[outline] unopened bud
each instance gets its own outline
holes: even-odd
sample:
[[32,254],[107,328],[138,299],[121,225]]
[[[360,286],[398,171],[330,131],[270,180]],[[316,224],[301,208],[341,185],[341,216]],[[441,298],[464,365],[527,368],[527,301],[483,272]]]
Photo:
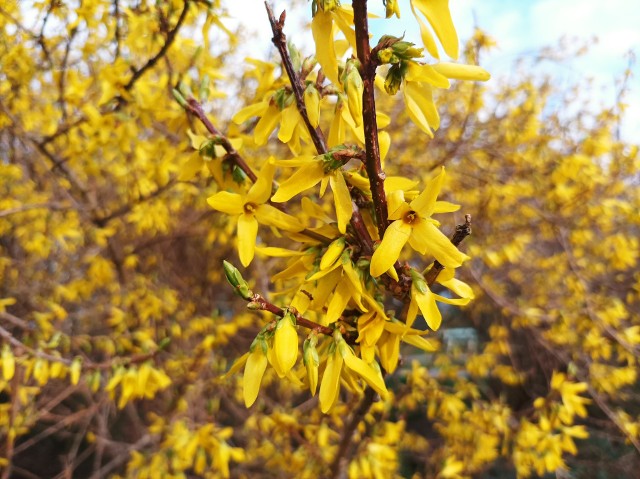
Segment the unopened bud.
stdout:
[[404,77],[404,69],[402,64],[396,64],[391,67],[388,72],[385,80],[384,87],[386,92],[390,95],[395,95],[399,89],[403,81]]
[[412,279],[413,285],[418,291],[422,293],[426,293],[428,289],[428,286],[426,281],[422,274],[412,268],[410,270],[410,274]]
[[172,89],[172,93],[177,102],[179,103],[181,107],[186,108],[188,108],[188,104],[186,100],[183,96],[176,88]]
[[228,281],[234,288],[235,293],[244,299],[247,300],[251,299],[253,295],[252,291],[250,290],[247,282],[243,278],[238,269],[230,263],[223,259],[223,264],[225,275]]

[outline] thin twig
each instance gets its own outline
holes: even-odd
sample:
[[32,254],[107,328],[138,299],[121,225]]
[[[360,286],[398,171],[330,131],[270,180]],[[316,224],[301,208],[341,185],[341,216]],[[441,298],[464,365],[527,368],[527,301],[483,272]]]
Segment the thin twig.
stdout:
[[207,130],[210,133],[215,136],[232,160],[247,176],[254,184],[257,180],[257,176],[234,147],[225,135],[222,134],[213,124],[209,119],[203,109],[201,105],[195,98],[191,97],[187,99],[188,111],[196,116],[200,120]]
[[[83,361],[82,368],[85,370],[104,370],[112,368],[115,364],[134,364],[141,363],[156,356],[162,349],[157,349],[151,352],[139,354],[128,357],[115,357],[109,360],[103,362],[97,363],[87,360]],[[6,329],[0,325],[0,336],[10,343],[19,351],[25,351],[32,356],[43,359],[48,361],[61,363],[70,366],[73,362],[72,360],[31,348],[19,340]],[[0,317],[7,318],[7,313],[0,313]]]
[[[225,150],[229,159],[234,162],[235,165],[242,170],[254,184],[257,180],[257,176],[241,155],[233,146],[230,141],[209,119],[203,109],[201,103],[192,97],[188,97],[186,109],[200,120],[210,134],[211,133]],[[323,244],[329,243],[330,239],[306,228],[298,232]],[[283,204],[269,202],[277,209],[284,210]]]
[[[309,120],[305,105],[303,99],[302,85],[299,77],[295,71],[293,65],[289,52],[286,46],[286,37],[283,32],[286,15],[284,11],[280,16],[279,21],[276,21],[272,10],[269,4],[265,0],[265,5],[268,14],[272,29],[273,37],[273,42],[278,49],[283,64],[296,98],[296,103],[298,110],[304,121],[308,131],[314,143],[317,153],[320,155],[326,154],[328,150],[320,127],[313,128]],[[365,224],[358,208],[352,209],[352,216],[350,223],[355,230],[363,250],[369,252],[373,252],[373,242],[368,230],[364,227],[359,226]]]
[[278,21],[276,21],[273,11],[269,3],[265,1],[265,5],[269,18],[273,34],[272,42],[278,50],[283,61],[283,65],[287,73],[296,101],[296,105],[299,112],[302,117],[306,127],[319,154],[325,154],[328,150],[327,145],[322,131],[319,126],[314,128],[309,119],[303,97],[304,91],[301,80],[295,71],[289,53],[286,40],[286,36],[283,31],[284,24],[286,17],[286,11],[282,12]]
[[129,91],[132,89],[136,82],[146,71],[154,66],[166,53],[174,41],[180,28],[185,20],[189,6],[189,0],[185,0],[182,10],[174,28],[168,32],[165,42],[162,47],[154,57],[150,58],[144,66],[134,72],[128,83],[124,86],[124,90]]
[[351,416],[349,421],[344,427],[337,452],[330,467],[331,477],[335,479],[342,478],[352,456],[356,446],[353,441],[354,434],[359,424],[364,418],[368,411],[375,401],[376,393],[372,388],[367,387],[360,403]]

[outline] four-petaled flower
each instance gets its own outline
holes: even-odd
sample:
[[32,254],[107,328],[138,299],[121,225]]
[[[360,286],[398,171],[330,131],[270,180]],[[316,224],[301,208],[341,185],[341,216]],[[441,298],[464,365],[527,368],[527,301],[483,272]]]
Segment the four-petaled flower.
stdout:
[[207,201],[210,206],[218,211],[232,215],[238,215],[237,226],[238,249],[240,262],[246,267],[250,264],[254,256],[259,223],[288,231],[299,231],[303,229],[303,225],[295,218],[268,204],[272,189],[272,184],[276,166],[274,161],[271,157],[263,167],[256,181],[245,195],[223,191],[212,195]]
[[458,250],[438,228],[439,222],[431,218],[431,214],[455,211],[460,207],[447,202],[436,201],[444,180],[444,167],[441,172],[427,183],[425,190],[409,204],[404,199],[404,192],[400,190],[394,192],[388,197],[389,203],[389,214],[388,219],[395,220],[388,227],[380,244],[371,257],[370,272],[373,277],[377,277],[390,269],[398,259],[404,245],[408,242],[411,247],[423,255],[430,253],[445,267],[454,268],[458,267],[469,257]]

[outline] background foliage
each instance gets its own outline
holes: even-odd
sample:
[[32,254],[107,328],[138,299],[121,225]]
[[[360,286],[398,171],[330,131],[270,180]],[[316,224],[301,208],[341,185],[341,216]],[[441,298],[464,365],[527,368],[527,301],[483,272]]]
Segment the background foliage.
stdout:
[[[225,6],[215,3],[90,1],[3,3],[0,9],[0,224],[0,467],[5,477],[323,477],[337,455],[348,459],[343,472],[353,477],[632,477],[640,465],[640,404],[636,362],[640,345],[639,215],[640,201],[638,147],[617,137],[627,82],[621,82],[619,103],[599,112],[587,106],[588,91],[582,84],[564,92],[536,72],[536,63],[521,62],[510,84],[457,83],[438,100],[442,126],[431,141],[410,121],[403,106],[381,95],[379,108],[393,120],[385,128],[393,146],[384,171],[427,182],[445,165],[448,179],[442,195],[463,207],[454,219],[441,220],[448,235],[467,212],[473,216],[473,234],[460,246],[471,258],[458,273],[474,289],[476,299],[464,308],[442,307],[441,349],[430,354],[403,345],[401,364],[386,380],[391,398],[373,403],[351,436],[346,431],[349,417],[358,413],[359,395],[342,392],[342,400],[326,416],[308,391],[280,381],[268,368],[255,406],[244,409],[241,374],[220,378],[235,359],[242,356],[271,315],[248,311],[227,285],[221,259],[236,261],[235,221],[212,211],[205,200],[218,190],[217,179],[232,183],[241,174],[226,158],[204,159],[194,151],[187,130],[204,135],[204,128],[175,101],[171,91],[181,80],[202,96],[208,117],[222,132],[236,139],[244,157],[261,164],[269,155],[290,159],[291,151],[277,141],[255,145],[255,121],[237,125],[229,121],[227,92],[233,87],[245,104],[255,103],[284,83],[279,65],[250,60],[232,76],[220,74],[237,39],[225,26]],[[255,291],[270,292],[275,259],[258,253],[245,275]],[[465,60],[474,64],[493,41],[478,31],[465,47]],[[287,247],[287,239],[261,226],[261,243]],[[328,127],[332,106],[324,102],[322,126]],[[208,95],[200,82],[206,76],[212,80]]]

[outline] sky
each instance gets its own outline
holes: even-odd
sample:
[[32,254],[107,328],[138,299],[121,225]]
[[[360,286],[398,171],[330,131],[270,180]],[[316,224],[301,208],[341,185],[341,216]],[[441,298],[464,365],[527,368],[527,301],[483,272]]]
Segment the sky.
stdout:
[[[522,56],[532,56],[542,48],[557,46],[561,38],[580,44],[592,43],[585,55],[550,71],[563,84],[569,85],[585,78],[592,78],[594,83],[592,98],[593,104],[612,105],[616,97],[615,80],[620,77],[629,64],[628,51],[633,50],[640,55],[640,6],[637,0],[450,0],[449,4],[459,37],[463,41],[471,36],[476,24],[497,41],[498,47],[484,56],[480,64],[491,73],[495,80],[509,75],[516,59]],[[246,43],[247,55],[266,58],[272,50],[270,44],[271,32],[262,0],[229,1],[229,13],[251,33]],[[273,2],[276,15],[287,8],[285,31],[307,55],[311,47],[311,31],[305,31],[305,23],[310,18],[310,2],[291,2],[280,0]],[[390,33],[399,35],[406,32],[406,39],[420,43],[419,30],[410,10],[408,0],[400,0],[402,20],[373,20],[371,28],[375,41],[382,26]],[[637,64],[633,69],[635,76],[631,82],[632,93],[627,97],[628,108],[623,126],[623,138],[640,143],[636,134],[640,129],[640,68]],[[383,13],[382,0],[369,0],[370,10],[379,14]],[[247,7],[251,5],[251,13],[247,13]]]

